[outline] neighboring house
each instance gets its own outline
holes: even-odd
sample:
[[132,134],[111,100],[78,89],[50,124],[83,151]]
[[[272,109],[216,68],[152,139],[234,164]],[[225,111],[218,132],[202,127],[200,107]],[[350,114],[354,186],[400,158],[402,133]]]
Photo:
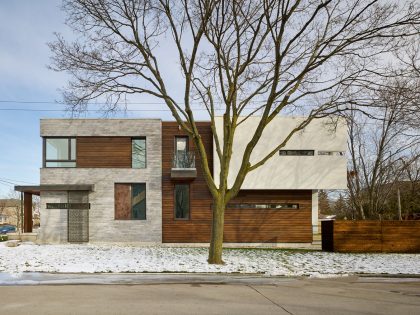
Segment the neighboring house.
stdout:
[[[40,186],[17,186],[16,190],[25,192],[25,206],[29,208],[31,194],[40,194],[41,200],[40,213],[42,226],[38,232],[38,241],[47,243],[74,242],[204,243],[210,241],[212,210],[212,198],[204,180],[198,155],[195,151],[192,139],[185,135],[176,123],[150,119],[41,119],[41,135],[43,139],[43,163]],[[287,146],[261,167],[248,175],[238,196],[229,203],[225,212],[225,242],[236,243],[311,243],[318,228],[318,189],[346,189],[346,160],[343,153],[346,148],[346,130],[344,124],[340,124],[334,132],[325,127],[325,120],[317,120],[290,140]],[[255,162],[282,140],[302,118],[280,117],[274,120],[264,133],[251,159]],[[238,128],[228,183],[232,184],[247,140],[256,126],[257,118],[250,118]],[[217,183],[220,166],[214,156],[213,136],[209,122],[197,122],[208,155],[210,167]],[[220,136],[222,132],[222,117],[216,117],[216,130]]]
[[5,224],[12,225],[16,226],[19,215],[20,207],[20,200],[12,199],[0,199],[0,224]]

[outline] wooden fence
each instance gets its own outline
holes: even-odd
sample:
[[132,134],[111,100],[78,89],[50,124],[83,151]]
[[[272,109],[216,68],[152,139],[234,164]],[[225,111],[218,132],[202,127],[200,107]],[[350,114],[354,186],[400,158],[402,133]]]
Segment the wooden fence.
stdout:
[[322,221],[322,248],[324,251],[345,252],[383,252],[406,253],[420,253],[420,221]]

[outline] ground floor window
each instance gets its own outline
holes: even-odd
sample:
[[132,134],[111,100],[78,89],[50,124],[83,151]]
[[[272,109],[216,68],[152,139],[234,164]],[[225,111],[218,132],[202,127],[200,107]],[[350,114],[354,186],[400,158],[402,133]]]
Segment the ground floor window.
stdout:
[[115,183],[115,220],[146,220],[146,183]]
[[185,219],[185,220],[189,219],[190,213],[190,188],[189,184],[175,184],[174,194],[175,202],[175,219]]

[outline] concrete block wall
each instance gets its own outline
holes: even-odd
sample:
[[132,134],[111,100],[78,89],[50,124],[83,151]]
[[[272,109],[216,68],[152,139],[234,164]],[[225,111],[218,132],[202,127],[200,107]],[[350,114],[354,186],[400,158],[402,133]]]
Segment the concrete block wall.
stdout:
[[[162,243],[162,199],[161,184],[162,180],[161,155],[161,120],[94,120],[90,119],[72,120],[53,120],[41,120],[41,136],[115,136],[146,137],[147,169],[115,168],[41,168],[41,185],[54,184],[94,184],[94,191],[89,193],[89,200],[91,207],[89,214],[89,242],[123,242]],[[146,220],[114,220],[114,183],[146,183]],[[57,194],[43,192],[41,196],[41,227],[39,241],[45,243],[67,242],[67,210],[64,214],[59,210],[46,210],[46,202],[56,202]],[[59,225],[58,221],[64,223]]]

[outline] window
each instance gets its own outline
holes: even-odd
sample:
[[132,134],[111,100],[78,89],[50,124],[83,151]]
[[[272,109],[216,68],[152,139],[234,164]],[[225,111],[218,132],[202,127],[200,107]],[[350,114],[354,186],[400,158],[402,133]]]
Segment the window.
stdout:
[[146,139],[144,138],[139,138],[135,139],[132,139],[132,168],[146,168]]
[[44,138],[44,167],[76,167],[76,138]]
[[175,184],[174,194],[175,204],[175,219],[189,219],[190,211],[190,198],[189,194],[190,194],[189,184]]
[[175,149],[173,163],[173,167],[176,168],[183,168],[181,169],[190,168],[195,168],[195,160],[194,153],[189,151],[188,137],[186,136],[176,136],[175,139]]
[[345,152],[343,151],[318,151],[318,155],[322,155],[337,156],[345,156]]
[[274,204],[266,204],[260,203],[256,204],[252,203],[229,203],[226,208],[237,209],[299,209],[299,204],[284,203]]
[[280,156],[313,156],[314,154],[314,150],[280,150],[279,152]]
[[115,220],[146,220],[146,183],[138,183],[126,184],[119,183],[115,185]]

